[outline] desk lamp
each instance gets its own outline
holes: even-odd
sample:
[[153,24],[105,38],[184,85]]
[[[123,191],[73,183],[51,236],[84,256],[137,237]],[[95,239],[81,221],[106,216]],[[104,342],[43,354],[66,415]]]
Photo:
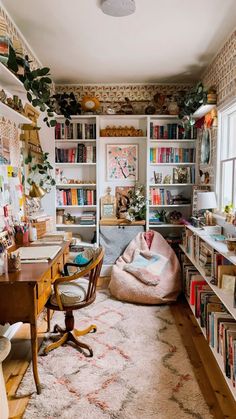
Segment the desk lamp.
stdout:
[[197,209],[200,213],[201,212],[205,209],[204,217],[203,221],[201,221],[202,224],[207,225],[212,225],[212,211],[209,211],[216,208],[217,208],[217,204],[216,199],[215,192],[199,192],[197,195]]

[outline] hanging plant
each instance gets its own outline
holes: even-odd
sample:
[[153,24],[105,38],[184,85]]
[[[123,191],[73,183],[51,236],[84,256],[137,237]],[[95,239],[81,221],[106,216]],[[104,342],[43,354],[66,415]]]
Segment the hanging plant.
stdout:
[[59,114],[64,116],[66,119],[65,123],[68,125],[70,121],[71,117],[71,115],[74,115],[81,114],[81,106],[79,102],[77,100],[73,92],[69,93],[66,93],[56,94],[52,96],[52,99],[54,99],[53,109]]
[[[81,113],[81,106],[76,99],[74,93],[66,94],[68,93],[56,94],[52,94],[52,80],[50,76],[50,69],[47,67],[39,68],[32,70],[30,68],[30,63],[29,58],[26,54],[21,64],[24,69],[23,75],[17,75],[22,82],[27,93],[27,99],[34,107],[39,108],[41,112],[46,112],[47,116],[43,119],[48,127],[54,127],[57,121],[54,116],[54,112],[57,112],[65,117],[65,122],[68,126],[71,119],[71,115],[76,115]],[[16,54],[13,48],[11,46],[8,62],[8,68],[17,74],[18,70],[18,63]]]
[[202,105],[206,104],[207,102],[207,92],[204,88],[204,87],[201,81],[197,85],[184,95],[182,100],[179,104],[180,110],[179,114],[179,118],[182,120],[184,125],[186,125],[190,126],[194,125],[195,121],[193,117],[194,112]]
[[48,160],[48,157],[49,153],[43,153],[40,162],[35,162],[35,157],[33,156],[29,153],[29,154],[25,159],[25,164],[31,165],[30,166],[30,174],[28,178],[27,177],[27,182],[30,186],[34,183],[41,187],[45,189],[47,193],[50,192],[52,186],[54,186],[56,182],[55,181],[51,174],[51,171],[53,168]]

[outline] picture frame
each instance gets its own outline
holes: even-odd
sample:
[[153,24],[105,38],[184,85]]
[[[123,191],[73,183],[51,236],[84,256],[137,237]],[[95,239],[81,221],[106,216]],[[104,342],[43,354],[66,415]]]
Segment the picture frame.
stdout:
[[202,133],[202,135],[200,145],[200,164],[210,164],[211,158],[211,133],[210,129],[206,128],[205,128]]
[[114,204],[113,203],[107,204],[109,203],[104,203],[102,206],[102,212],[101,217],[102,219],[107,218],[112,219],[110,218],[115,218],[116,213],[116,209]]
[[107,181],[138,181],[138,144],[107,144],[106,151],[107,160],[106,158],[107,167]]

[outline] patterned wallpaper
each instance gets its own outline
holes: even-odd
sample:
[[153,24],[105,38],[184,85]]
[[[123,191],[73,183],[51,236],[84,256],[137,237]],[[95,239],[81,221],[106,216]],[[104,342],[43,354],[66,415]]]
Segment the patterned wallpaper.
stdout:
[[96,96],[102,104],[101,113],[106,113],[106,107],[111,105],[116,107],[118,109],[121,104],[125,103],[126,96],[131,101],[134,108],[134,113],[139,114],[143,114],[145,108],[153,98],[156,93],[160,93],[162,95],[166,95],[177,96],[190,89],[191,85],[190,83],[182,84],[161,84],[157,83],[149,84],[96,84],[74,85],[56,85],[56,93],[68,93],[73,92],[80,102],[84,96]]
[[221,105],[226,102],[232,98],[236,95],[236,29],[229,37],[225,43],[216,56],[207,68],[202,77],[203,83],[207,88],[211,86],[215,86],[217,90],[218,100],[218,105]]

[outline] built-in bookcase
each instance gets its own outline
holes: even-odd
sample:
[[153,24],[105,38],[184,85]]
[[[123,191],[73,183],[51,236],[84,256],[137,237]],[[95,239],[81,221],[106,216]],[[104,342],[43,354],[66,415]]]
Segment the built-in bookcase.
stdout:
[[[57,117],[58,124],[55,129],[55,159],[56,181],[56,210],[61,209],[75,217],[76,222],[72,224],[56,223],[59,229],[69,229],[82,235],[85,240],[91,240],[96,230],[96,240],[99,241],[99,222],[100,198],[107,193],[107,187],[111,187],[111,193],[115,195],[117,187],[131,187],[137,183],[145,186],[146,200],[147,204],[146,229],[155,229],[165,236],[174,228],[174,232],[181,231],[182,225],[165,220],[158,222],[157,214],[163,211],[167,214],[175,210],[179,212],[187,219],[192,214],[192,188],[195,183],[196,169],[196,132],[192,129],[187,133],[188,139],[177,116],[163,115],[148,116],[144,115],[116,115],[84,116],[73,116],[69,126],[65,126],[65,120],[61,117]],[[137,153],[137,176],[120,179],[111,179],[108,175],[108,154],[113,145],[122,147],[134,145]],[[112,128],[119,127],[124,129],[132,127],[139,132],[138,136],[129,135],[125,136],[103,136],[104,131],[107,127]],[[81,225],[80,220],[83,212],[87,210],[96,212],[96,218],[94,223],[90,225]],[[79,181],[84,183],[77,184],[72,181]]]
[[[56,221],[56,227],[60,230],[68,230],[72,231],[74,235],[79,234],[84,241],[97,240],[98,234],[99,209],[97,191],[97,146],[98,128],[96,116],[73,116],[69,125],[66,126],[64,117],[57,117],[57,124],[55,128],[55,167],[56,189],[55,197]],[[72,217],[65,217],[68,213]]]

